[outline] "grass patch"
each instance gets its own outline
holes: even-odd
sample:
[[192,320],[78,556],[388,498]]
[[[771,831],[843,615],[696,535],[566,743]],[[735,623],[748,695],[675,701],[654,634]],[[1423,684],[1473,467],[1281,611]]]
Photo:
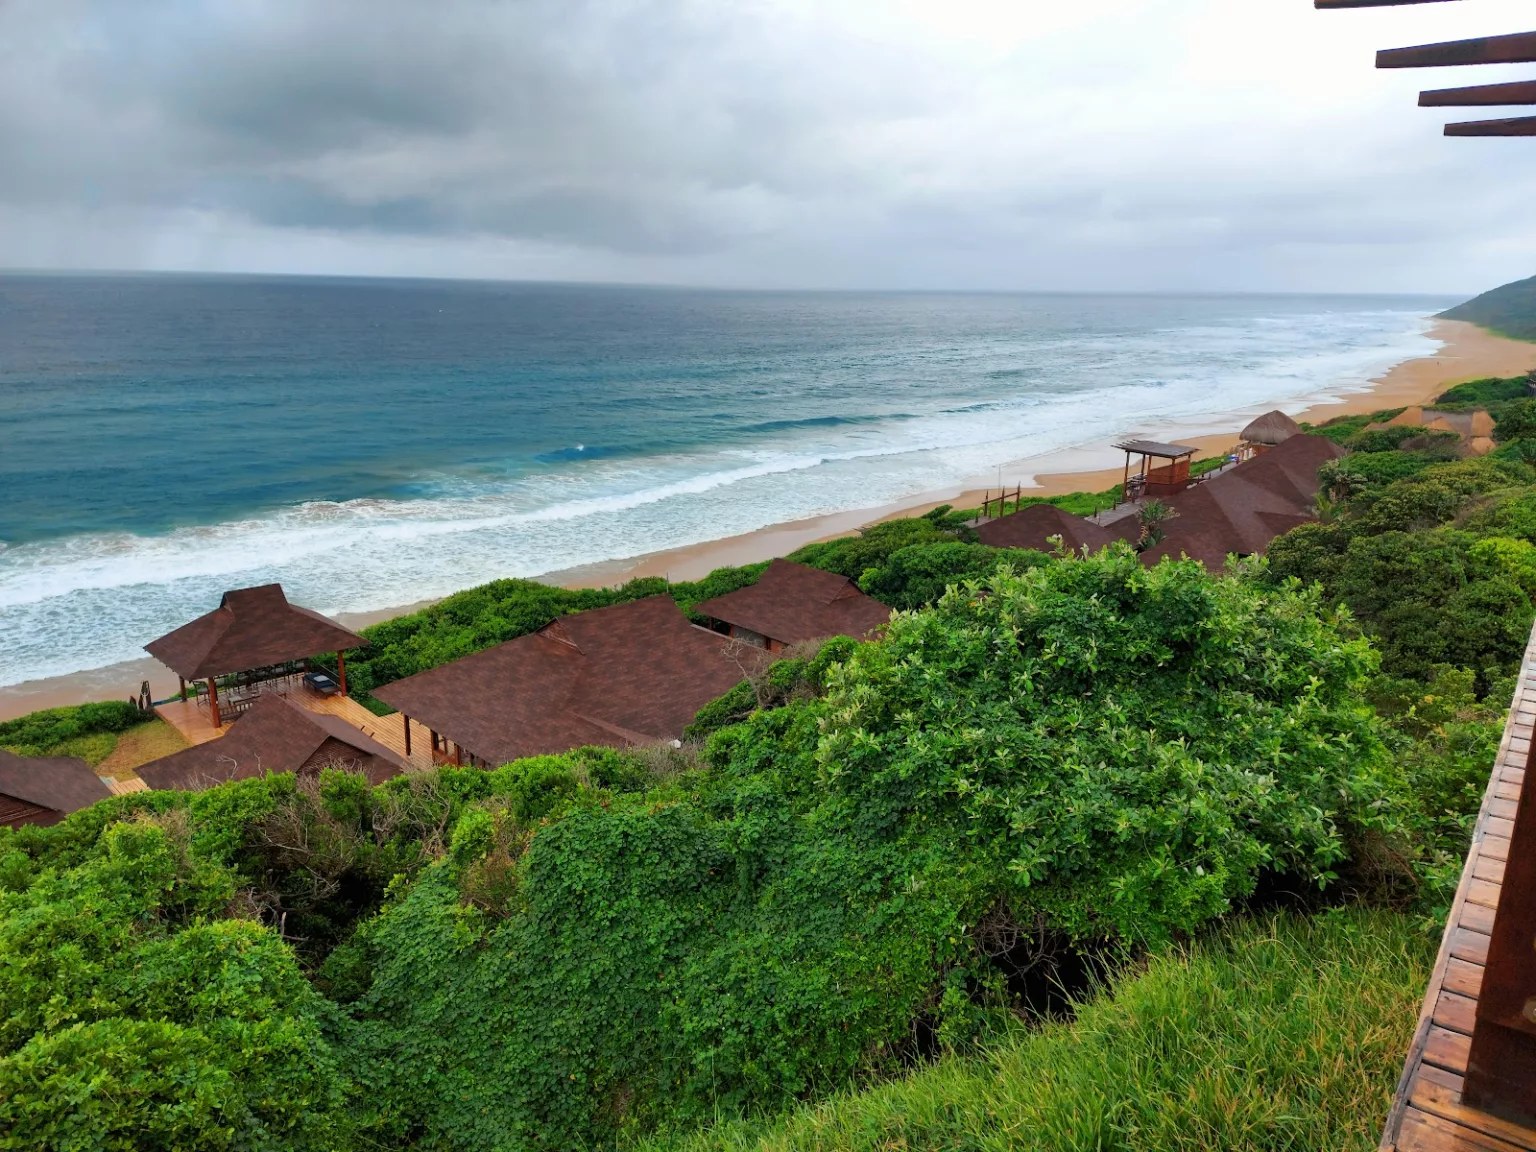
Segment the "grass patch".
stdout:
[[91,761],[100,773],[120,780],[129,778],[139,766],[186,748],[190,745],[173,726],[157,718],[126,730],[118,736],[115,747],[101,761]]
[[1342,909],[1309,920],[1286,917],[1233,924],[1194,944],[1153,958],[1145,970],[1081,1005],[1076,1019],[1017,1036],[975,1058],[947,1057],[904,1080],[836,1098],[773,1123],[727,1125],[701,1136],[643,1144],[647,1152],[833,1152],[1033,1149],[1042,1152],[1145,1150],[1188,1152],[1299,1149],[1374,1149],[1412,1033],[1435,948],[1404,915]]

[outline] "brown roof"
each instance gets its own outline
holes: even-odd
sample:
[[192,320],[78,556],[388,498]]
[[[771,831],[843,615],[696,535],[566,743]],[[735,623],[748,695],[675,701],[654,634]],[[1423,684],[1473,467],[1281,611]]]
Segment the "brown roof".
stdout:
[[543,629],[374,690],[374,695],[483,760],[498,764],[529,756],[562,752],[587,744],[621,746],[678,738],[700,708],[735,686],[765,658],[762,652],[690,624],[670,596],[659,596],[562,617]]
[[147,651],[188,681],[224,675],[367,645],[367,641],[318,613],[288,603],[279,583],[225,592],[218,608],[144,646]]
[[1142,555],[1151,564],[1165,556],[1186,555],[1218,568],[1229,554],[1248,555],[1263,553],[1274,537],[1314,518],[1314,503],[1320,486],[1317,473],[1322,463],[1346,454],[1342,448],[1322,436],[1295,436],[1230,469],[1165,501],[1178,515],[1164,524],[1164,541]]
[[1290,416],[1279,410],[1273,410],[1258,417],[1247,425],[1238,436],[1241,440],[1250,443],[1269,445],[1277,445],[1293,437],[1302,433],[1302,429]]
[[0,794],[67,815],[110,796],[111,792],[84,760],[70,757],[33,758],[19,756],[0,748]]
[[408,766],[398,754],[339,717],[310,712],[277,695],[264,696],[233,724],[225,736],[143,765],[136,771],[146,784],[155,789],[199,790],[232,780],[246,779],[269,773],[314,771],[331,763],[353,764],[375,784],[400,774]]
[[1060,536],[1065,547],[1077,553],[1086,547],[1095,552],[1113,541],[1125,539],[1125,529],[1140,525],[1133,517],[1124,520],[1120,531],[1101,526],[1048,504],[1036,504],[978,526],[976,530],[981,543],[994,547],[1050,550],[1049,536]]
[[850,578],[783,559],[775,559],[755,584],[696,605],[695,612],[786,644],[843,635],[861,638],[890,622],[891,609],[860,591]]
[[1134,454],[1141,454],[1161,458],[1176,459],[1192,455],[1199,449],[1197,447],[1145,440],[1131,440],[1120,443],[1116,443],[1115,447]]

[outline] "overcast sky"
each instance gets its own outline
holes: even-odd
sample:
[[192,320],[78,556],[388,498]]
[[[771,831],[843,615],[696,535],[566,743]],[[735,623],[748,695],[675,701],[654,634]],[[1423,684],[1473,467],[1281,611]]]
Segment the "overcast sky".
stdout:
[[1415,108],[1416,90],[1536,75],[1536,67],[1375,72],[1375,48],[1530,28],[1530,0],[1480,0],[1328,14],[1295,0],[0,0],[0,266],[298,272],[630,281],[784,287],[1473,291],[1536,272],[1536,140],[1444,140],[1444,111]]

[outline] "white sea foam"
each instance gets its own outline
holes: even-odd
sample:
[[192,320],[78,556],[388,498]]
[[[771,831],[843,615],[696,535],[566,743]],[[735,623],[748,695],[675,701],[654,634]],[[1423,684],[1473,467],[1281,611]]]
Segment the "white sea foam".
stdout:
[[0,686],[132,659],[145,641],[206,610],[226,588],[280,579],[295,600],[325,612],[364,611],[431,598],[501,576],[525,576],[719,538],[790,520],[885,503],[952,486],[1011,461],[1091,442],[1275,406],[1297,411],[1314,399],[1359,391],[1390,364],[1435,350],[1422,317],[1400,311],[1263,318],[1240,329],[1211,327],[1134,334],[1116,345],[1070,336],[1018,345],[1020,362],[1072,362],[1078,375],[1053,392],[1035,389],[984,403],[956,404],[936,392],[927,410],[888,418],[787,428],[777,439],[733,448],[633,459],[576,459],[557,471],[499,481],[428,477],[422,499],[304,503],[260,517],[181,529],[162,535],[101,534],[0,547]]

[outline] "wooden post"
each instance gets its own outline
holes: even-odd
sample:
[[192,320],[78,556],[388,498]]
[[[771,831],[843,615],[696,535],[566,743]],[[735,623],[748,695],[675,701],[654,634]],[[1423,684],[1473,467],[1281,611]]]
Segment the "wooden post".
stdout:
[[340,694],[344,696],[348,694],[346,669],[344,652],[338,650],[337,657],[339,686]]
[[455,743],[454,746],[454,762],[456,766],[462,766],[462,747]]
[[187,700],[187,687],[185,678],[179,676],[180,692],[180,699],[184,704]]
[[1128,499],[1128,486],[1130,451],[1126,450],[1125,464],[1122,485],[1121,501],[1124,502]]
[[216,680],[210,676],[207,680],[210,698],[210,713],[212,723],[215,729],[222,727],[218,698]]
[[409,758],[411,754],[411,741],[410,718],[402,713],[402,717],[404,726],[404,746],[406,758]]

